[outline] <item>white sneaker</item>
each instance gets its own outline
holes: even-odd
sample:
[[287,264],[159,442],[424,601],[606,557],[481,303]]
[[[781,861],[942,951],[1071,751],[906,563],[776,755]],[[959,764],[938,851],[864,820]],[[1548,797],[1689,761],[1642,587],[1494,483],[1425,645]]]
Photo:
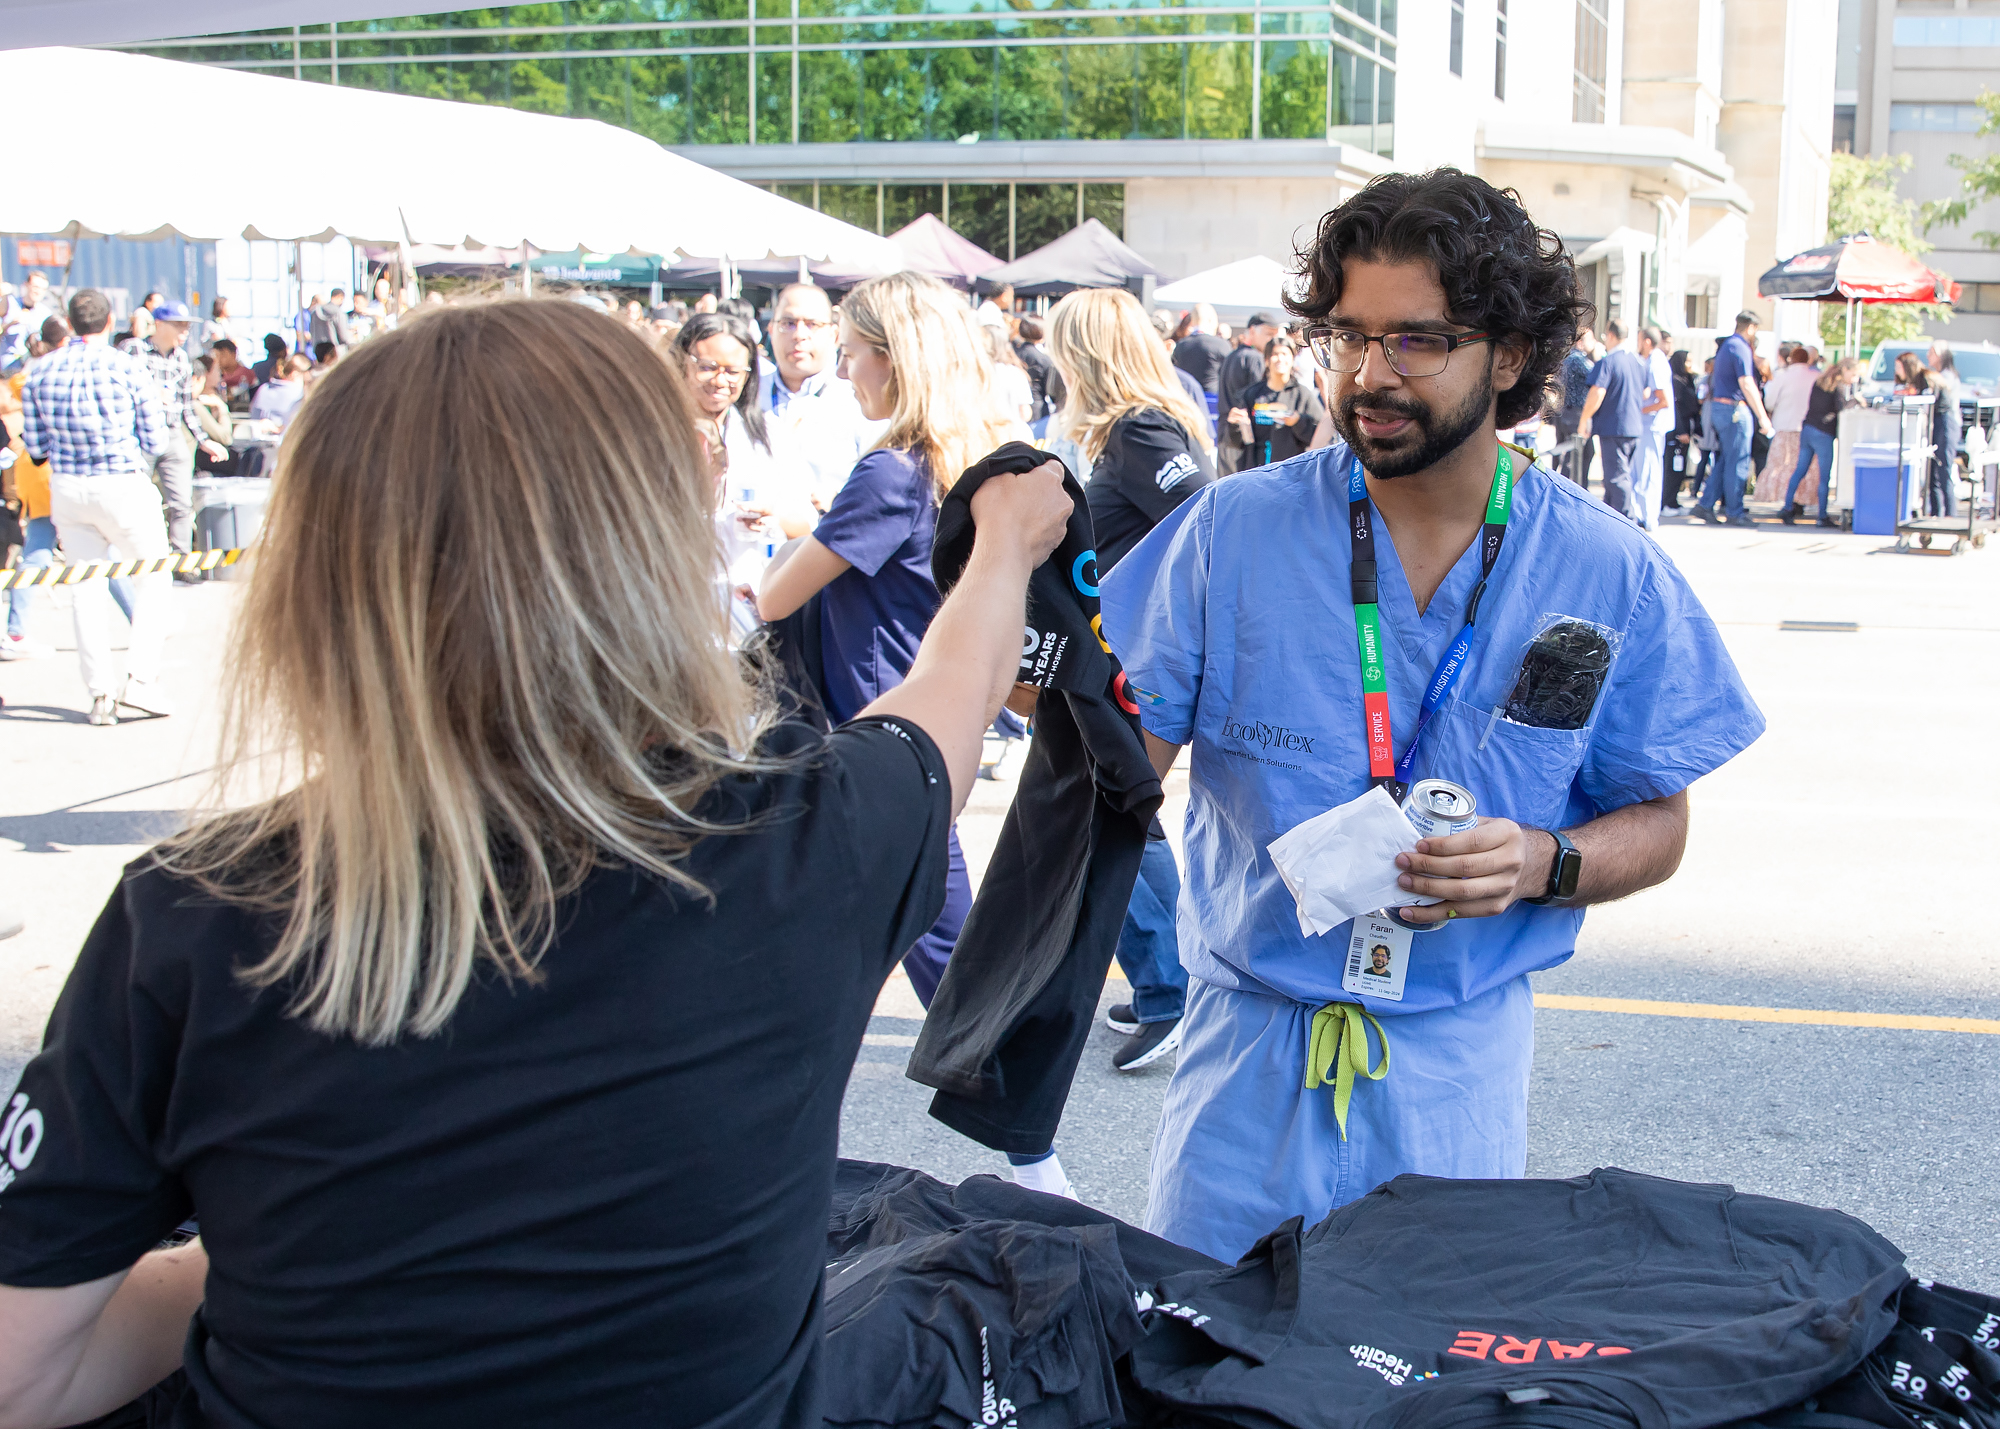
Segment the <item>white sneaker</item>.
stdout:
[[159,685],[134,679],[128,679],[117,703],[155,717],[166,717],[173,714],[174,708],[171,700]]
[[116,699],[109,695],[96,695],[93,699],[91,708],[88,715],[88,723],[94,726],[115,726],[118,722]]
[[23,636],[11,635],[0,635],[0,661],[24,660],[45,658],[53,653],[50,646]]
[[0,905],[0,940],[10,939],[25,930],[26,923],[22,915],[13,907],[6,905]]

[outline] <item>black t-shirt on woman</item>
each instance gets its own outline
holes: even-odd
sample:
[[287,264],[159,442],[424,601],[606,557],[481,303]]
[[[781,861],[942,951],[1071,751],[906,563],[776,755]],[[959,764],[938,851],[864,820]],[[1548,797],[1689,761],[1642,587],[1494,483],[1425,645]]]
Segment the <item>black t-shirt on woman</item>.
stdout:
[[1839,413],[1853,402],[1851,384],[1840,384],[1830,390],[1815,383],[1810,392],[1808,409],[1805,420],[1806,424],[1829,435],[1837,435]]
[[778,773],[726,781],[703,808],[711,818],[760,820],[751,831],[702,839],[686,866],[716,894],[713,906],[627,869],[600,870],[558,908],[558,935],[533,986],[477,978],[441,1035],[373,1049],[319,1035],[284,1013],[279,992],[245,990],[234,975],[273,946],[272,922],[209,898],[144,858],[130,866],[82,951],[11,1106],[12,1180],[0,1190],[0,1285],[76,1285],[127,1267],[192,1211],[199,1213],[212,1268],[186,1357],[198,1404],[175,1423],[206,1426],[700,1426],[716,1429],[816,1426],[822,1261],[843,1090],[876,996],[893,962],[934,922],[944,898],[950,782],[933,742],[911,726],[871,719],[818,738],[797,725],[778,729],[766,749],[801,756]]
[[[1255,467],[1287,460],[1309,449],[1312,438],[1325,409],[1313,387],[1295,376],[1283,389],[1274,392],[1262,377],[1244,393],[1243,404],[1251,418],[1251,435],[1245,467]],[[1297,418],[1288,425],[1285,418]]]
[[1098,572],[1107,572],[1170,512],[1216,478],[1213,459],[1174,418],[1159,409],[1140,409],[1114,422],[1106,436],[1106,445],[1093,467],[1086,495],[1095,540]]

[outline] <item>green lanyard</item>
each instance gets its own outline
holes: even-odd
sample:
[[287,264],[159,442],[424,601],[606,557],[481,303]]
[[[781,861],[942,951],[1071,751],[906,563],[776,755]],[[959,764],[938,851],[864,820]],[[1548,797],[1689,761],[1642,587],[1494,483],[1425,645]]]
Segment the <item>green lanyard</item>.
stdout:
[[1478,608],[1505,538],[1515,484],[1512,450],[1501,443],[1481,536],[1481,575],[1468,604],[1465,627],[1441,659],[1425,692],[1416,731],[1399,762],[1394,755],[1377,587],[1378,566],[1374,548],[1372,504],[1368,496],[1364,470],[1358,457],[1352,461],[1348,485],[1352,542],[1351,589],[1360,658],[1365,731],[1371,781],[1398,797],[1410,774],[1423,729],[1449,693],[1469,657]]

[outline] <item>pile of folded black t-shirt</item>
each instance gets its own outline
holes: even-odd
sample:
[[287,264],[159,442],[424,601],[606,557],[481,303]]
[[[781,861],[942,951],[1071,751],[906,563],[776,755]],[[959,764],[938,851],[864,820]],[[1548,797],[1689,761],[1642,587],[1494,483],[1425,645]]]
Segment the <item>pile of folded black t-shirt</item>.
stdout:
[[1861,1222],[1837,1212],[1611,1169],[1564,1181],[1460,1181],[1402,1176],[1305,1230],[1298,1219],[1276,1229],[1234,1266],[1224,1266],[1082,1206],[982,1176],[952,1187],[903,1168],[843,1162],[828,1236],[829,1424],[1247,1426],[1251,1429],[1415,1429],[1435,1425],[1667,1429],[2000,1429],[2000,1300],[1910,1279],[1899,1251]]

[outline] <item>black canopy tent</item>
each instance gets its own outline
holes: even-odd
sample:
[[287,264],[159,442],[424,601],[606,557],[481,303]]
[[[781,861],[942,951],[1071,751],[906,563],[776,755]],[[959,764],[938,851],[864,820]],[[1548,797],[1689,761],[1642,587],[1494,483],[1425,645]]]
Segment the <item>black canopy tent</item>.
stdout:
[[1037,250],[979,276],[977,290],[988,294],[1010,285],[1019,297],[1059,296],[1080,288],[1124,287],[1145,295],[1145,281],[1167,278],[1094,217]]

